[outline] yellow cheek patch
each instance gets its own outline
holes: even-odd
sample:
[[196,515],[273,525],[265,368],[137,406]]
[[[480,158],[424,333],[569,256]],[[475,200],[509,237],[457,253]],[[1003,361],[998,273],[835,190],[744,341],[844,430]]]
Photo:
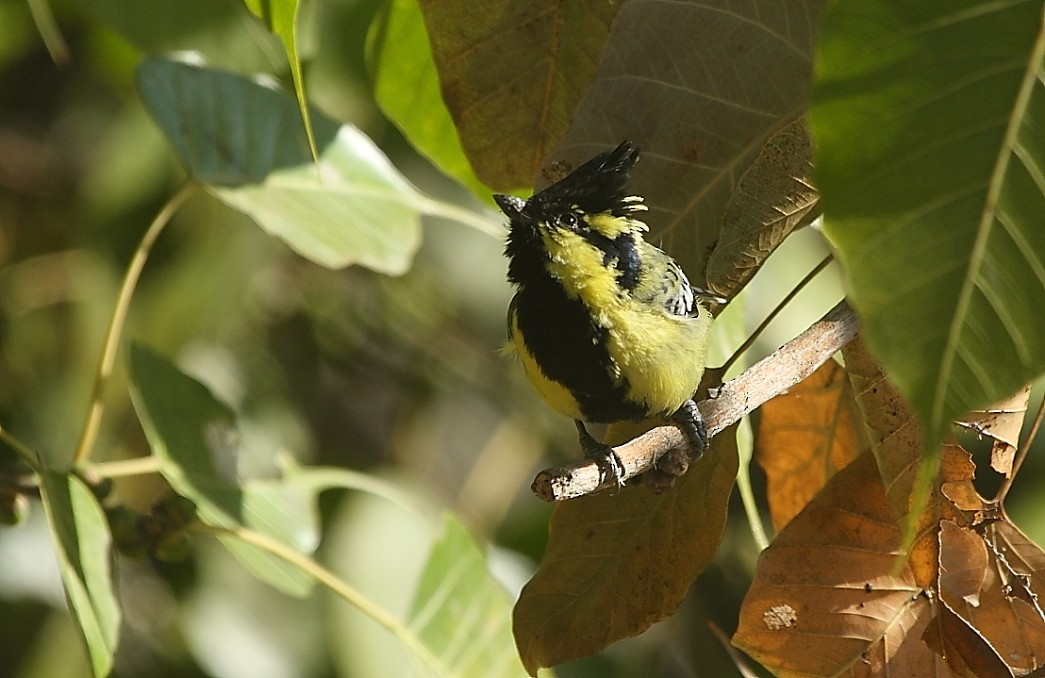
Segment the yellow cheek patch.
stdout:
[[545,246],[550,256],[547,271],[560,282],[569,297],[582,300],[593,313],[597,322],[604,327],[609,327],[611,308],[620,305],[622,301],[614,270],[606,267],[603,262],[603,252],[577,234],[566,231],[556,231],[545,235]]

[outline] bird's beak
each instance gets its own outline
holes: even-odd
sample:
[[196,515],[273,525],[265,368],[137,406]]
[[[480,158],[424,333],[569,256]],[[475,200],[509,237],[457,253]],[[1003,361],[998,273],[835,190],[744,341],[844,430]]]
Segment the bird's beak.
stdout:
[[526,201],[520,198],[514,196],[502,194],[496,194],[492,197],[503,213],[511,220],[513,220],[520,216],[526,205]]

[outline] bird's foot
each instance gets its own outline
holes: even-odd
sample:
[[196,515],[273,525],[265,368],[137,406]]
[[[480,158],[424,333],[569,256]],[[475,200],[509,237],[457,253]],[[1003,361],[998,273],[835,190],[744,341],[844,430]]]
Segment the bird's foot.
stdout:
[[700,459],[708,447],[708,440],[706,427],[696,403],[691,399],[684,402],[682,406],[670,418],[679,426],[686,437],[692,449],[692,455],[694,460]]
[[600,471],[600,484],[609,478],[613,479],[619,488],[624,486],[624,470],[622,462],[611,446],[598,441],[588,433],[582,421],[575,421],[581,448],[585,457],[596,462]]

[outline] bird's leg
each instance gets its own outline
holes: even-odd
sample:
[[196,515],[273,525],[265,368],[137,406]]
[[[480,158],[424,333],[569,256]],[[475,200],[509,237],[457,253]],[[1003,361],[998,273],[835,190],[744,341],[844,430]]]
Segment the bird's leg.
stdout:
[[708,447],[707,431],[704,422],[695,402],[690,398],[671,416],[672,420],[678,424],[687,438],[693,450],[693,456],[695,460],[700,458]]
[[624,483],[623,476],[624,471],[622,463],[611,446],[602,443],[593,438],[587,431],[582,421],[574,420],[578,432],[579,442],[585,457],[598,463],[600,470],[600,482],[611,476],[619,487],[623,487]]

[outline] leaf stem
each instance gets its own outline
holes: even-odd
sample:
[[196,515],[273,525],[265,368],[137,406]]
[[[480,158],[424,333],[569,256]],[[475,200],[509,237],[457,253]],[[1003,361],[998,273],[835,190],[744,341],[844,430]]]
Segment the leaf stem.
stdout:
[[781,300],[773,310],[724,364],[720,369],[724,375],[733,363],[745,352],[750,348],[766,328],[798,294],[805,287],[833,260],[833,254],[828,254]]
[[69,49],[55,19],[54,14],[47,0],[28,0],[27,4],[40,36],[54,63],[61,67],[69,63]]
[[193,191],[194,185],[190,183],[183,186],[164,206],[150,225],[133,256],[124,276],[103,344],[95,377],[88,414],[73,459],[73,466],[82,465],[89,458],[99,433],[104,406],[103,398],[105,388],[111,375],[131,299],[138,280],[153,245],[173,215]]
[[494,225],[492,220],[478,212],[450,203],[426,197],[421,204],[421,209],[426,215],[448,219],[466,225],[471,226],[482,232],[499,238],[504,236],[505,230]]
[[161,473],[160,461],[154,455],[134,458],[94,463],[88,467],[91,472],[105,478],[111,478],[143,475]]
[[42,465],[36,454],[27,446],[0,426],[0,440],[4,443],[16,453],[34,472],[39,473],[42,471]]
[[394,635],[429,667],[436,669],[439,675],[450,675],[442,664],[410,629],[401,622],[333,573],[308,556],[299,552],[280,541],[264,534],[244,527],[229,529],[200,525],[194,529],[220,536],[233,537],[263,550],[310,575],[348,603],[355,607]]
[[765,550],[770,544],[764,527],[751,482],[750,469],[753,456],[753,436],[749,419],[741,421],[737,434],[737,443],[740,450],[740,462],[737,477],[737,486],[749,525],[749,529],[753,539],[760,551]]

